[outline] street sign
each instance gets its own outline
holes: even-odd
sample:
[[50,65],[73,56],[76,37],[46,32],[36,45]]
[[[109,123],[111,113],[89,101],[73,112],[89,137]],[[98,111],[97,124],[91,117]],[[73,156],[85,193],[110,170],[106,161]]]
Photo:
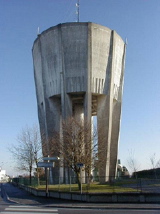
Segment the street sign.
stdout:
[[43,160],[46,161],[57,161],[61,159],[58,157],[43,157]]
[[85,165],[82,163],[77,163],[77,166],[81,168],[82,167]]
[[52,162],[38,162],[38,167],[40,167],[49,168],[54,167],[54,163]]

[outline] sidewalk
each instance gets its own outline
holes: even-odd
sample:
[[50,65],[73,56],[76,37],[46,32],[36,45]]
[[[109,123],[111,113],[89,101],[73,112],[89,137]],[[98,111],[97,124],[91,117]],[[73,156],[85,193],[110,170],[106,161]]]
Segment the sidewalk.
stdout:
[[[156,209],[160,210],[160,204],[135,204],[125,203],[127,204],[115,203],[90,203],[74,201],[65,200],[50,198],[42,197],[38,197],[34,196],[23,190],[16,187],[11,184],[4,184],[3,187],[5,190],[6,194],[7,202],[11,203],[27,205],[44,206],[48,207],[67,208],[79,208],[98,209],[96,208],[103,209],[148,209],[146,210],[152,209]],[[1,201],[1,197],[0,199]]]

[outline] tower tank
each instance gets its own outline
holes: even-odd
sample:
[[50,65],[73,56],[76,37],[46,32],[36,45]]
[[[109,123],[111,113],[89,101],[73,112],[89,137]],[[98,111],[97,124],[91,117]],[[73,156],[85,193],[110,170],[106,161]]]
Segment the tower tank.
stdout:
[[[61,125],[62,121],[74,116],[78,119],[82,117],[91,122],[94,115],[97,119],[98,141],[98,150],[102,151],[98,158],[100,162],[103,158],[103,162],[98,170],[101,181],[108,181],[109,177],[115,177],[117,161],[118,143],[120,127],[121,110],[124,70],[126,45],[120,36],[114,31],[104,26],[88,22],[84,23],[78,22],[76,23],[64,23],[50,28],[41,33],[34,42],[32,51],[33,55],[34,72],[38,110],[38,115],[41,133],[45,134],[46,138],[52,137],[53,131],[62,132]],[[65,174],[55,167],[56,174],[61,176]],[[99,138],[102,132],[104,136],[103,140]],[[47,155],[46,149],[43,154]],[[57,155],[56,153],[51,155]]]

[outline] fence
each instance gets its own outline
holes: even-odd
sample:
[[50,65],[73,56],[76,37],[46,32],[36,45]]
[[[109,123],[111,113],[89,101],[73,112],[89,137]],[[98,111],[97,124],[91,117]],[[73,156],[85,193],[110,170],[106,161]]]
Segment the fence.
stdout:
[[147,179],[141,178],[137,179],[125,178],[121,177],[121,179],[114,179],[110,177],[106,177],[106,182],[101,182],[99,181],[104,180],[104,177],[96,177],[94,180],[90,178],[81,178],[81,182],[78,184],[76,177],[70,177],[66,183],[61,182],[63,180],[60,176],[55,179],[60,182],[53,184],[49,178],[47,183],[45,179],[40,179],[38,182],[38,178],[32,177],[31,181],[31,185],[29,178],[25,178],[21,177],[19,178],[14,178],[13,181],[14,183],[23,185],[27,186],[31,186],[41,190],[46,189],[46,183],[47,185],[48,190],[56,191],[71,192],[77,192],[98,193],[118,193],[123,192],[127,193],[134,192],[139,192],[156,193],[160,193],[160,179]]

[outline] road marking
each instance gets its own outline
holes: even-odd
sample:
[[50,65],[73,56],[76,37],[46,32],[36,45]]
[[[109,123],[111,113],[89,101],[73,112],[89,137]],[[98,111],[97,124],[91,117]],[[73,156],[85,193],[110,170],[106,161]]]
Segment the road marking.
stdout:
[[33,211],[40,212],[41,211],[54,212],[59,211],[56,209],[51,209],[47,208],[49,209],[40,208],[42,209],[36,208],[31,207],[33,208],[22,208],[16,207],[14,208],[7,208],[4,210],[8,211],[12,210],[10,211]]
[[3,214],[16,214],[14,213],[21,214],[28,214],[26,213],[33,214],[37,213],[42,214],[50,214],[48,213],[58,214],[58,210],[57,209],[47,208],[47,209],[42,207],[42,208],[30,206],[17,206],[11,205],[7,208],[5,208],[5,210],[1,212],[0,213]]
[[[27,205],[11,205],[8,207],[12,208],[10,207],[14,208],[16,207],[23,208],[31,208],[32,207],[33,209],[33,206]],[[38,208],[38,206],[34,206],[34,208]]]
[[[16,211],[11,212],[7,212],[3,211],[4,212],[0,212],[2,214],[15,214],[16,213],[21,214],[25,214],[29,212],[15,212]],[[35,213],[42,214],[47,214],[50,212],[45,212],[45,213],[41,210],[43,212],[39,212],[33,211],[35,212],[30,212],[28,213],[31,214],[37,214]],[[52,212],[50,213],[57,214],[59,213],[57,213],[53,212],[55,213]]]

